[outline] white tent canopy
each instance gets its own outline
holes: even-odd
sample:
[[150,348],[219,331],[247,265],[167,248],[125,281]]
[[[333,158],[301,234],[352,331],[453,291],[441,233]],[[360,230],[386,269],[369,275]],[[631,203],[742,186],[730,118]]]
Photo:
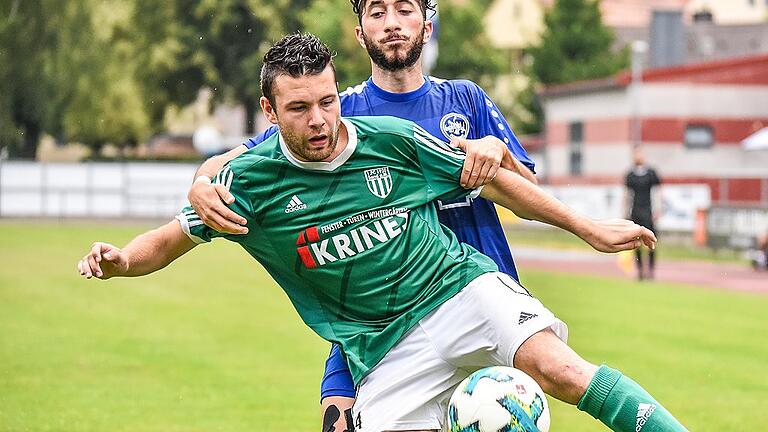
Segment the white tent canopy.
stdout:
[[748,137],[741,141],[741,145],[744,150],[768,150],[768,127],[764,127],[759,130],[748,136]]

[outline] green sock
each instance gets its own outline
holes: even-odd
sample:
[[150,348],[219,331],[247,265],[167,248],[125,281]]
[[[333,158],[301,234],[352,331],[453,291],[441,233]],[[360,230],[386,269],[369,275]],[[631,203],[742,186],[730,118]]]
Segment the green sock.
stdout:
[[612,430],[618,432],[652,432],[685,431],[688,430],[638,384],[618,371],[602,364],[597,371],[584,394],[577,405],[579,409],[588,413],[602,422]]

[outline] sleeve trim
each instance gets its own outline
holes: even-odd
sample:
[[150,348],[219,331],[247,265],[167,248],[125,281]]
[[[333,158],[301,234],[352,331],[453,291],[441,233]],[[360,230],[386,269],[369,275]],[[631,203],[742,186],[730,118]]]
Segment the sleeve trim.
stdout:
[[180,222],[181,227],[184,232],[194,243],[199,244],[206,243],[209,242],[191,233],[191,227],[201,225],[202,221],[198,219],[192,222],[189,222],[186,215],[182,214],[178,214],[174,217]]

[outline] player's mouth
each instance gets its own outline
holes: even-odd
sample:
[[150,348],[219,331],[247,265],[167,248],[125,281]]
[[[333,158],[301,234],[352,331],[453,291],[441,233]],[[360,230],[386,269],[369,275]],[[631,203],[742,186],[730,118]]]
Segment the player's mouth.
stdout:
[[384,39],[383,44],[388,45],[392,45],[404,43],[408,42],[408,38],[400,36],[393,36],[395,37],[391,37]]
[[312,147],[321,148],[319,147],[324,147],[328,142],[328,135],[323,134],[323,135],[314,136],[310,138],[308,140]]

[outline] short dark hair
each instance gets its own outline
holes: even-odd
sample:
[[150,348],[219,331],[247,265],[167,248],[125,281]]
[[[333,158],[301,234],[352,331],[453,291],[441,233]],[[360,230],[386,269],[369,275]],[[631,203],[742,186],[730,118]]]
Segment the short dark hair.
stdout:
[[274,107],[275,102],[273,91],[274,80],[281,75],[288,75],[295,78],[305,75],[316,75],[322,73],[329,64],[335,73],[335,67],[332,60],[333,55],[327,46],[316,36],[308,33],[296,33],[285,36],[272,46],[264,56],[260,79],[262,93]]
[[[350,0],[353,10],[358,17],[359,24],[362,22],[362,16],[364,9],[367,0]],[[424,19],[426,20],[427,16],[427,11],[436,11],[436,6],[434,0],[421,0],[418,2],[421,8]]]

